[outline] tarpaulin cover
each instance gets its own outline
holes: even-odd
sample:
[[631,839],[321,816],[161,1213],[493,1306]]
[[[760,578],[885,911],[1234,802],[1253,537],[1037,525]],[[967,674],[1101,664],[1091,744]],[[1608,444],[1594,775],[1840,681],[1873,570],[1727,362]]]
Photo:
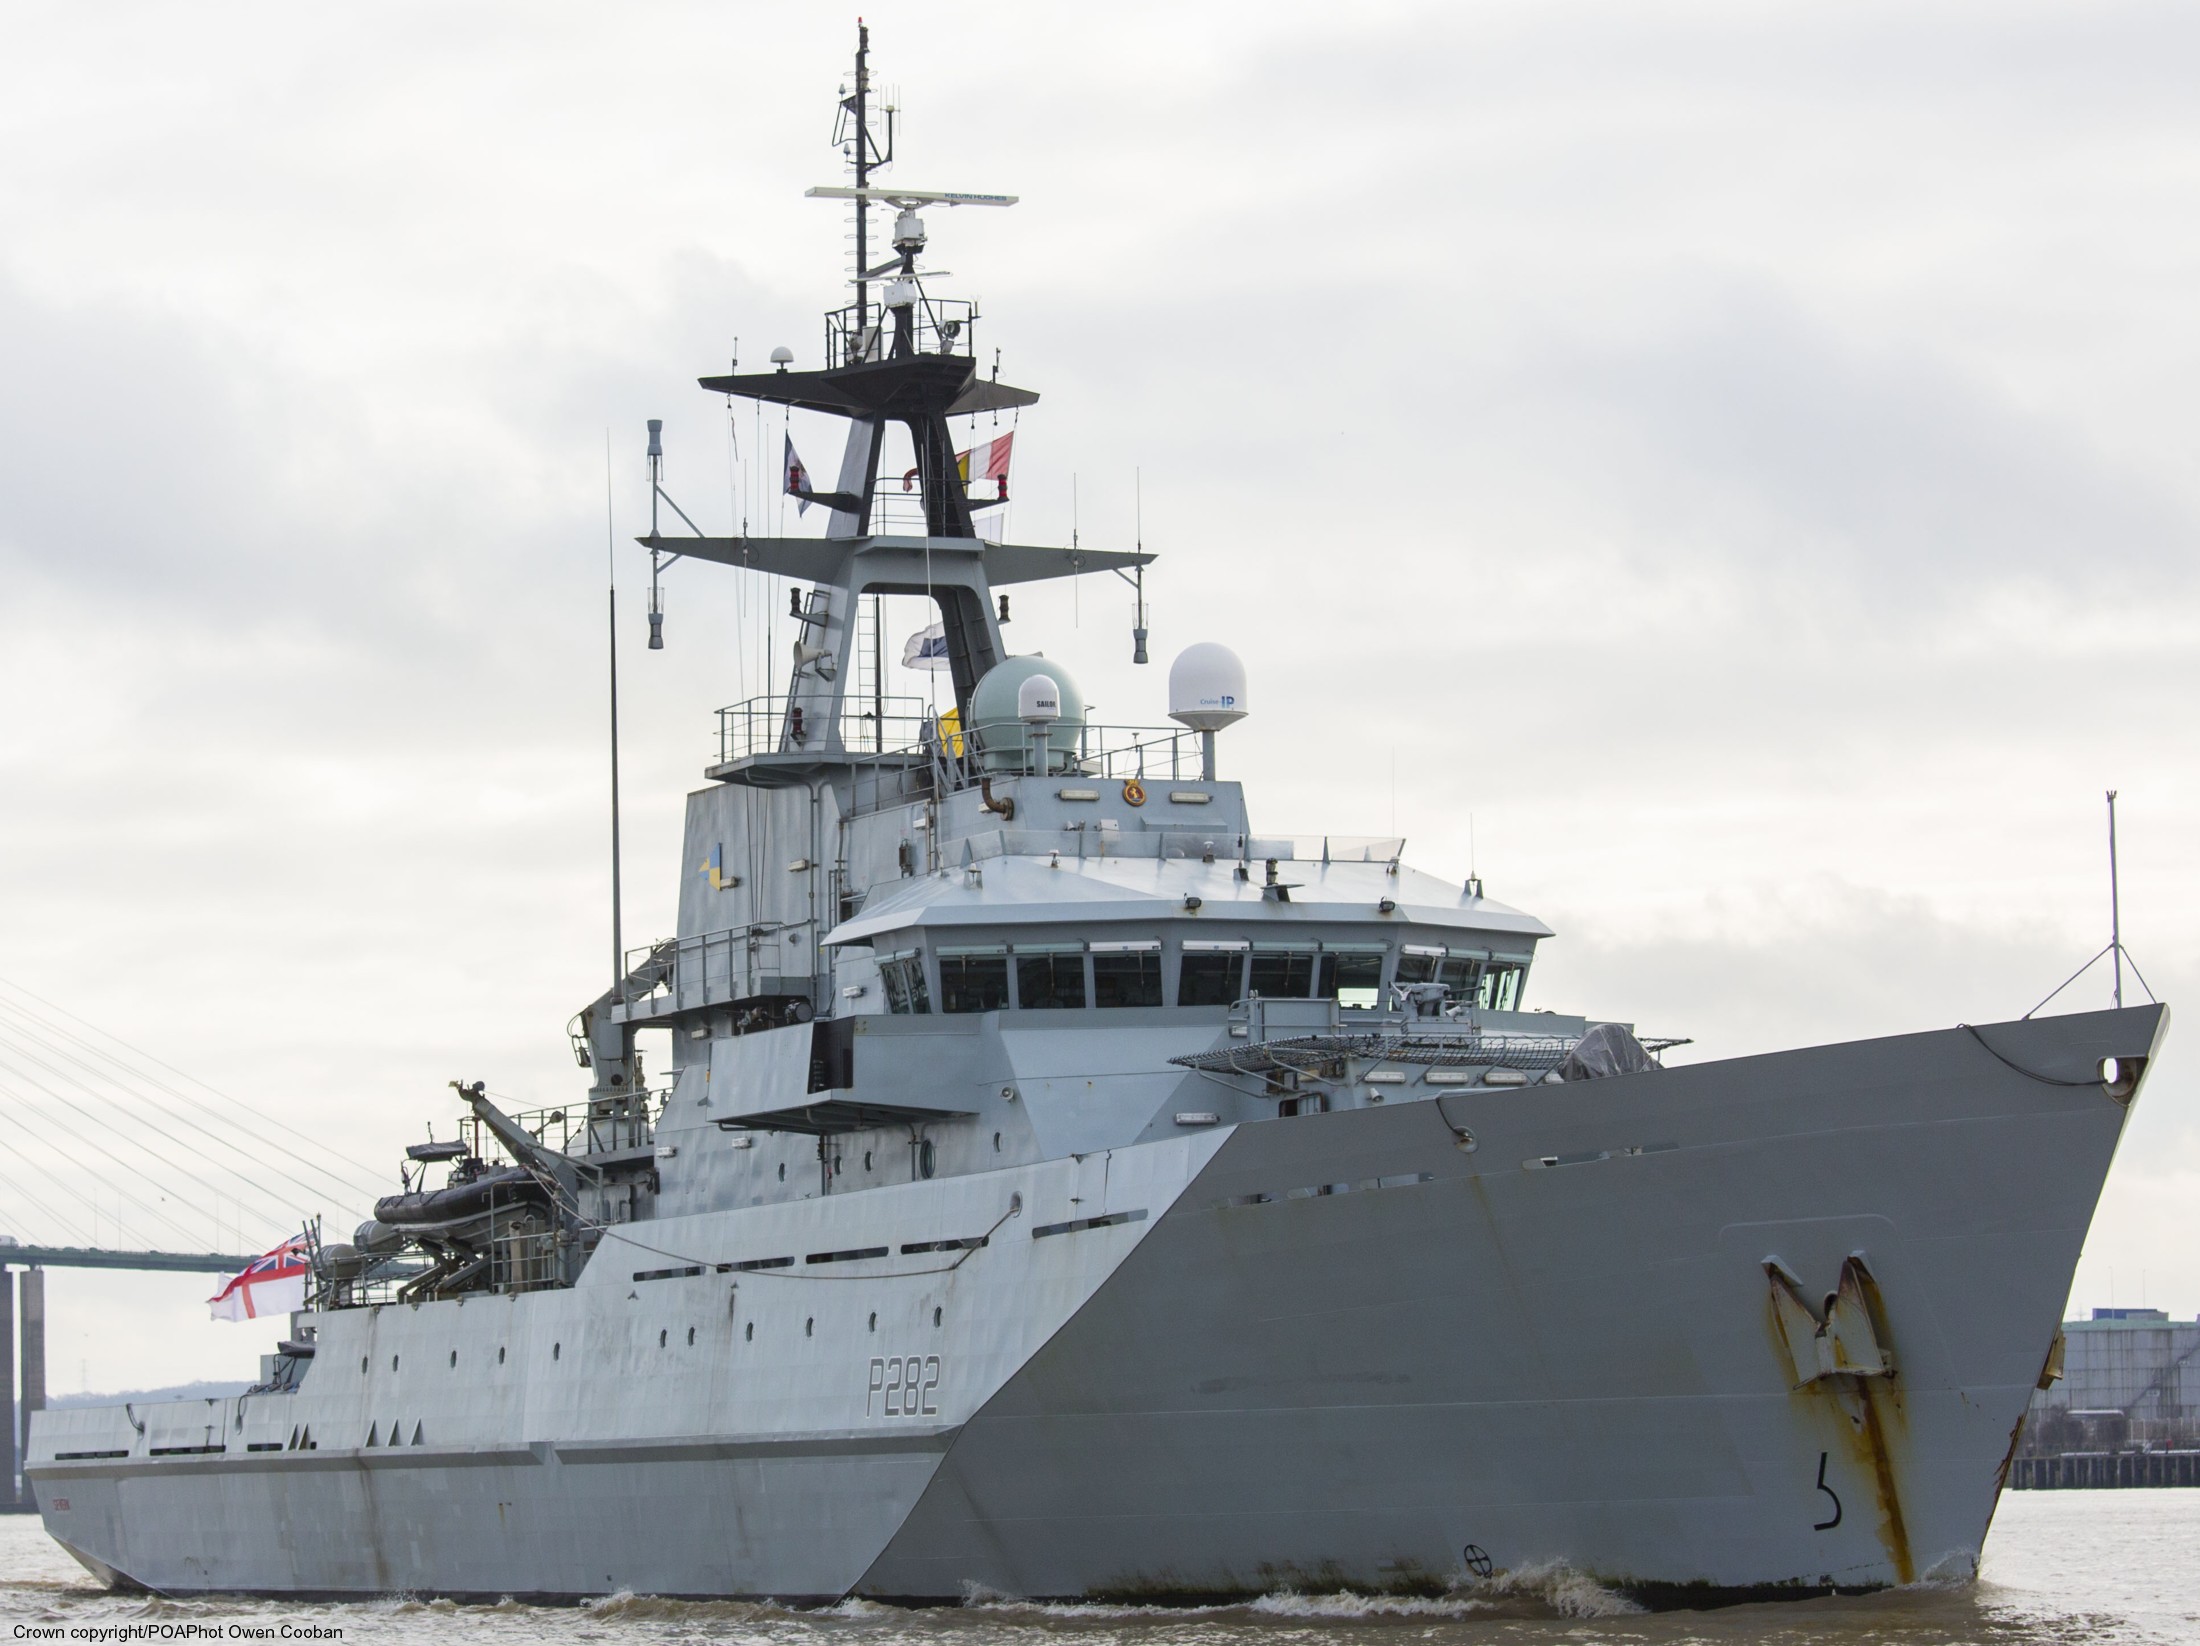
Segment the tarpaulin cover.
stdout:
[[1658,1066],[1636,1037],[1624,1025],[1605,1023],[1591,1027],[1560,1064],[1558,1072],[1564,1081],[1573,1081],[1644,1072]]

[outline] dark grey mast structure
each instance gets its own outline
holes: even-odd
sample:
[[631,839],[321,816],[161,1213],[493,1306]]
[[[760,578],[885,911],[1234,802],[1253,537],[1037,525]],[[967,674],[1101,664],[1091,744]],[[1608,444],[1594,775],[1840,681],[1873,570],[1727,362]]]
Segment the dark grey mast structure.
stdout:
[[[653,572],[685,557],[809,583],[789,613],[798,630],[788,690],[721,711],[721,755],[709,776],[746,787],[831,786],[846,812],[860,783],[871,808],[980,781],[973,763],[942,742],[932,717],[908,710],[895,717],[903,742],[889,751],[884,699],[875,686],[869,705],[853,697],[860,602],[875,595],[922,596],[938,610],[959,725],[970,729],[976,683],[1005,658],[994,590],[1016,583],[1144,567],[1149,553],[995,543],[980,538],[950,428],[952,416],[1021,410],[1039,395],[980,374],[972,348],[978,312],[974,302],[932,296],[917,263],[927,243],[925,207],[1011,207],[1012,195],[877,186],[872,173],[893,161],[892,109],[882,141],[872,124],[868,27],[860,25],[853,90],[843,97],[836,142],[850,157],[855,184],[812,188],[809,197],[854,202],[856,300],[825,315],[823,368],[705,376],[700,386],[717,394],[845,419],[848,428],[837,483],[832,489],[790,488],[830,511],[823,538],[649,534],[637,540],[651,552]],[[633,1057],[634,1024],[615,1009],[620,998],[649,993],[664,974],[662,957],[643,957],[635,974],[579,1015],[575,1037],[596,1072],[590,1111],[608,1141],[638,1138],[645,1080]],[[908,434],[923,515],[922,535],[873,533],[879,475],[889,429]],[[822,963],[806,978],[771,973],[744,1009],[815,1013],[827,984]],[[892,256],[874,267],[868,263],[869,217],[874,204],[893,209]],[[822,932],[824,914],[813,897],[796,918]],[[659,492],[656,435],[652,425],[652,487]],[[843,860],[832,871],[844,896],[849,869]],[[870,286],[886,283],[875,307]]]

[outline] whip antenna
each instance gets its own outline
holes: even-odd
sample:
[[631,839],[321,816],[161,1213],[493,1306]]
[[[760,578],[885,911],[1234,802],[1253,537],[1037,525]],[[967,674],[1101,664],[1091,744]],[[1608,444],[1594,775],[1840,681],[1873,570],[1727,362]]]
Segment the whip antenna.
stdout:
[[2113,1000],[2117,1010],[2122,1008],[2122,984],[2123,952],[2120,940],[2120,915],[2115,812],[2117,790],[2106,791],[2108,823],[2109,862],[2111,886],[2111,945],[2114,980]]
[[608,642],[612,918],[614,991],[620,987],[624,974],[621,878],[620,806],[616,640],[616,543],[610,430],[606,429],[606,483]]

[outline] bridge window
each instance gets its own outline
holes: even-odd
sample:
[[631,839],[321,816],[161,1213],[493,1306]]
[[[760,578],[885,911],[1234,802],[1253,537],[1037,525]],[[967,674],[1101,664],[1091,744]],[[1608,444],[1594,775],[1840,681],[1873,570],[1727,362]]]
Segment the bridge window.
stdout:
[[1399,984],[1440,982],[1450,1002],[1494,1010],[1517,1010],[1530,956],[1516,954],[1494,956],[1483,949],[1440,949],[1408,945],[1402,949],[1395,974]]
[[1009,1004],[1009,967],[1006,946],[983,948],[942,948],[939,952],[941,1010],[945,1013],[976,1013],[1006,1009]]
[[1016,952],[1016,980],[1018,1003],[1023,1009],[1083,1008],[1088,1004],[1084,952],[1081,945],[1048,945],[1029,947],[1018,945]]
[[930,1009],[922,953],[912,950],[884,957],[879,962],[883,990],[890,1014],[925,1014]]
[[1372,1009],[1379,1004],[1387,945],[1325,945],[1321,958],[1317,997],[1336,999],[1340,1006],[1355,1009]]
[[1161,956],[1159,942],[1093,944],[1094,1003],[1101,1008],[1158,1006],[1162,1004]]
[[1183,1006],[1233,1005],[1241,998],[1248,945],[1244,942],[1187,942],[1183,944],[1179,970],[1178,1005]]
[[1317,955],[1312,946],[1256,944],[1252,951],[1249,972],[1249,989],[1267,998],[1308,998],[1315,979]]
[[1526,970],[1526,962],[1517,959],[1505,958],[1491,961],[1481,975],[1478,1003],[1484,1009],[1506,1011],[1517,1010]]
[[1430,983],[1438,981],[1438,971],[1444,957],[1443,948],[1408,945],[1403,947],[1396,967],[1395,980],[1401,984]]
[[1481,951],[1459,951],[1447,955],[1438,968],[1438,980],[1443,984],[1448,999],[1458,1002],[1475,1002],[1478,997],[1479,981],[1486,956]]

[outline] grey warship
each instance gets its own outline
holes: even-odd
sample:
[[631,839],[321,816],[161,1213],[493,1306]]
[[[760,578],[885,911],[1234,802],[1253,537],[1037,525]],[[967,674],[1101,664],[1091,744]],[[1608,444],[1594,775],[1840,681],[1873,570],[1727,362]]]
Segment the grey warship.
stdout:
[[[2106,1172],[2167,1020],[2160,1005],[1995,1023],[1670,1067],[1629,1025],[1526,1006],[1543,924],[1463,881],[1410,867],[1401,842],[1263,833],[1216,745],[1248,706],[1244,672],[1220,646],[1192,646],[1170,668],[1166,726],[1099,725],[1060,666],[1004,647],[1005,587],[1109,570],[1142,579],[1147,553],[993,541],[951,421],[1037,402],[979,366],[973,306],[934,296],[924,214],[1008,201],[885,184],[864,47],[840,119],[857,225],[856,301],[827,314],[822,364],[702,378],[710,394],[843,419],[847,444],[815,537],[649,533],[649,555],[794,580],[795,664],[783,688],[723,710],[705,784],[687,797],[676,935],[627,955],[572,1027],[587,1092],[527,1114],[463,1083],[460,1136],[412,1150],[417,1172],[349,1241],[314,1241],[312,1292],[242,1397],[38,1413],[25,1466],[48,1531],[99,1578],[160,1593],[576,1599],[608,1593],[941,1602],[971,1594],[1199,1601],[1294,1587],[1429,1592],[1562,1565],[1654,1604],[1861,1591],[1974,1571],[2031,1393],[2054,1369],[2059,1317]],[[884,696],[875,603],[929,601],[953,707]],[[867,268],[871,213],[891,213],[891,257]],[[913,530],[888,529],[901,445]]]

